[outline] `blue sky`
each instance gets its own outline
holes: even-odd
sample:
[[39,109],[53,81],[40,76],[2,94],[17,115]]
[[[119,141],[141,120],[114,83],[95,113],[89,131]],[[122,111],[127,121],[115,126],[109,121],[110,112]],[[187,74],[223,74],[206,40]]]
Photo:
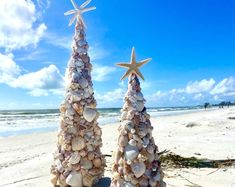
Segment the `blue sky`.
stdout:
[[[147,101],[146,106],[180,106],[201,104],[207,101],[215,103],[225,100],[235,101],[235,1],[231,0],[222,1],[218,0],[166,0],[150,0],[146,2],[139,0],[93,0],[89,6],[96,6],[98,9],[84,14],[87,26],[87,40],[90,46],[89,54],[93,64],[93,79],[98,107],[121,107],[123,103],[123,98],[127,88],[127,80],[121,82],[120,78],[126,70],[115,67],[115,62],[129,62],[132,45],[135,46],[138,61],[150,57],[154,59],[140,70],[145,75],[145,80],[142,84],[142,90]],[[67,62],[70,57],[70,49],[74,28],[68,26],[69,18],[62,14],[73,7],[69,0],[56,1],[48,0],[20,0],[14,1],[0,0],[0,109],[41,108],[57,108],[63,99],[64,87],[63,81]],[[84,0],[75,0],[80,5]]]

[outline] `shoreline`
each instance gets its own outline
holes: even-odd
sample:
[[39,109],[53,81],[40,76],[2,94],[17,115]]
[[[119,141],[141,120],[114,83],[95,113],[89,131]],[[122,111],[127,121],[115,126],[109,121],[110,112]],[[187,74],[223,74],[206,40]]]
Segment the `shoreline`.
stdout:
[[[193,156],[198,158],[219,159],[235,158],[235,147],[234,143],[235,137],[235,120],[227,119],[230,117],[235,117],[235,107],[219,109],[169,116],[151,117],[152,126],[154,127],[153,134],[155,141],[158,146],[160,151],[167,149],[174,153],[185,157],[189,157]],[[49,171],[52,160],[52,154],[56,147],[57,131],[51,132],[37,133],[0,138],[0,176],[1,174],[0,186],[15,187],[31,186],[34,187],[51,186],[49,182]],[[212,183],[214,187],[230,187],[235,181],[235,167],[215,169],[209,168],[180,168],[182,169],[166,168],[164,171],[165,175],[164,179],[169,186],[182,187],[192,185],[190,182],[205,187],[211,187]],[[117,130],[119,123],[109,125],[101,125],[103,132],[102,138],[103,142],[102,153],[111,155],[117,144]],[[111,170],[112,157],[107,157],[107,167],[105,173],[106,179],[111,176]],[[107,187],[105,185],[99,187]]]
[[[38,119],[37,119],[32,116],[32,122],[27,121],[28,126],[26,125],[25,124],[22,128],[24,129],[20,129],[20,125],[25,123],[22,120],[21,122],[16,128],[17,130],[13,129],[12,130],[10,126],[16,124],[8,124],[6,125],[0,124],[5,130],[1,130],[0,133],[0,139],[4,138],[9,137],[24,135],[36,133],[41,133],[52,132],[57,130],[60,122],[59,119],[59,113],[55,113],[57,114],[53,114],[55,118],[54,120],[52,119],[44,121],[41,123],[39,123]],[[166,117],[170,116],[174,116],[186,114],[195,113],[204,111],[204,109],[203,108],[199,108],[183,109],[181,108],[189,108],[187,107],[178,107],[182,109],[180,110],[173,110],[175,109],[169,110],[158,110],[157,108],[153,108],[147,109],[147,111],[150,115],[153,118],[157,118],[166,116]],[[122,114],[118,115],[110,115],[109,113],[105,114],[106,113],[102,114],[101,112],[101,115],[98,120],[100,126],[110,125],[114,125],[119,122],[119,116]],[[206,110],[208,111],[215,110],[218,108],[212,107],[208,109]],[[40,124],[40,127],[36,126],[36,125],[32,126],[32,123],[39,124]],[[40,114],[40,116],[46,115],[44,116],[53,115],[51,114],[44,114]],[[45,125],[45,123],[49,123],[51,125]],[[114,109],[119,111],[119,107],[118,109]],[[10,119],[5,119],[6,121]],[[165,108],[169,108],[171,107],[167,107]],[[45,110],[40,111],[41,112]],[[106,109],[109,110],[111,109]],[[16,121],[18,124],[17,120]]]

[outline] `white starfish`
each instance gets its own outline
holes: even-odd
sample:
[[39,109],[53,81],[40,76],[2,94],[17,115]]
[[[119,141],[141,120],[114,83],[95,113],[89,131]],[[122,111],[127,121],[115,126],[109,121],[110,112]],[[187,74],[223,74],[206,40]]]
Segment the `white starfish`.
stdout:
[[94,7],[84,8],[93,0],[86,0],[79,8],[77,5],[74,1],[75,0],[71,0],[71,2],[74,8],[73,10],[70,10],[64,13],[64,15],[69,15],[74,14],[69,23],[69,26],[71,26],[77,18],[77,22],[78,20],[85,28],[86,26],[84,20],[82,16],[82,14],[89,11],[94,10],[97,8],[93,6]]

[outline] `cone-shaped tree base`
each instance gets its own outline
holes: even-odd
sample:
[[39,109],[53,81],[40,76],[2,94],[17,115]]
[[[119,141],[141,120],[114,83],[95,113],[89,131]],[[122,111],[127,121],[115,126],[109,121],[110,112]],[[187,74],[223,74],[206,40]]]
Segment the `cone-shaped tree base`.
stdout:
[[141,90],[139,81],[136,75],[132,74],[129,78],[128,90],[125,97],[125,103],[122,110],[121,120],[121,124],[118,130],[119,130],[118,147],[115,156],[113,168],[113,175],[111,185],[113,187],[151,187],[163,187],[167,185],[163,181],[163,174],[158,156],[158,148],[155,144],[152,134],[153,126],[152,128],[150,120],[150,115],[146,113],[146,109],[144,106],[144,99]]
[[62,187],[69,186],[76,187],[91,186],[99,180],[103,176],[105,163],[104,157],[101,153],[100,148],[102,145],[101,137],[102,133],[100,128],[97,123],[98,113],[96,109],[96,102],[94,98],[93,87],[90,74],[92,67],[90,63],[90,59],[87,53],[88,45],[85,39],[85,34],[83,26],[77,22],[73,43],[73,49],[72,56],[68,64],[67,85],[65,99],[60,108],[61,114],[61,120],[58,135],[57,149],[54,155],[54,162],[51,168],[51,181],[54,185],[58,185]]

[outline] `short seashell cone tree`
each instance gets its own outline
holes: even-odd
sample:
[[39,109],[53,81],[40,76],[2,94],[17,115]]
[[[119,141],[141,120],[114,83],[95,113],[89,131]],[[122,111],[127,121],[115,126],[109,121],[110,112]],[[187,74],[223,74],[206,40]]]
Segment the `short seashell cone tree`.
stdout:
[[87,8],[83,8],[91,1],[89,0],[79,7],[72,0],[75,10],[71,10],[64,14],[75,14],[71,20],[70,25],[77,19],[75,29],[75,33],[73,38],[72,53],[71,59],[69,60],[67,70],[67,78],[65,98],[61,105],[60,109],[61,115],[60,125],[58,134],[57,149],[54,154],[54,161],[51,167],[51,182],[54,186],[67,187],[65,186],[77,187],[81,187],[85,186],[90,187],[97,182],[104,174],[105,161],[104,157],[101,153],[102,140],[101,138],[102,132],[100,127],[98,126],[97,119],[99,115],[96,109],[96,101],[94,97],[93,87],[91,75],[92,66],[87,52],[88,50],[88,44],[85,38],[85,24],[81,13],[95,9],[95,7]]
[[121,123],[118,129],[119,131],[118,146],[117,150],[114,155],[114,161],[112,169],[112,176],[111,187],[122,187],[126,186],[131,187],[164,187],[167,185],[163,181],[163,174],[158,155],[158,148],[154,141],[152,134],[153,127],[151,125],[150,119],[150,115],[146,111],[144,104],[145,101],[142,93],[138,76],[144,79],[143,75],[141,73],[138,68],[143,65],[150,61],[152,59],[147,59],[142,61],[138,63],[136,62],[134,49],[133,47],[132,52],[131,64],[121,63],[116,65],[123,67],[128,68],[128,70],[122,79],[129,76],[128,90],[125,96],[125,102],[121,112]]

